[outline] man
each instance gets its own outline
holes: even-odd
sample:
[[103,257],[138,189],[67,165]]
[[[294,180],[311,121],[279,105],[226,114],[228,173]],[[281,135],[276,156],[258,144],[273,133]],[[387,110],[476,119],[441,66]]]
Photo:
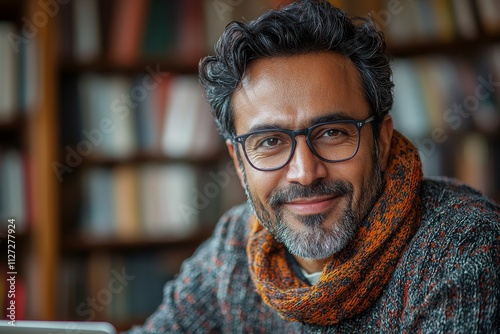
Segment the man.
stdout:
[[214,233],[183,266],[178,277],[165,285],[163,303],[142,328],[137,328],[131,333],[319,333],[424,332],[492,333],[500,329],[500,208],[473,190],[448,180],[423,179],[418,152],[408,140],[394,130],[388,113],[393,101],[390,63],[382,36],[368,19],[352,20],[325,1],[298,1],[280,10],[268,12],[251,23],[230,23],[217,45],[215,55],[205,58],[200,65],[201,82],[248,198],[248,204],[235,208],[222,217]]

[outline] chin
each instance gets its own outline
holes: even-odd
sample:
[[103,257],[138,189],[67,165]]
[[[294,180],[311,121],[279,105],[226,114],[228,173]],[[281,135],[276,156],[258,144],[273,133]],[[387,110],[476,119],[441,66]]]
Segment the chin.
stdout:
[[348,209],[338,220],[332,223],[327,221],[325,215],[321,215],[305,216],[299,217],[298,222],[301,226],[298,228],[294,228],[295,223],[286,222],[284,219],[278,219],[274,229],[270,230],[276,240],[284,244],[290,253],[301,258],[317,260],[329,258],[345,248],[353,238],[357,230],[357,226],[354,217]]

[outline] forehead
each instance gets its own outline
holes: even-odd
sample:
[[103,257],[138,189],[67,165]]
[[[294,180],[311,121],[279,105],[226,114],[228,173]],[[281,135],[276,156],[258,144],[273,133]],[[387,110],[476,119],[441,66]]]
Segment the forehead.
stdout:
[[246,132],[253,127],[266,125],[292,129],[310,126],[312,121],[323,116],[329,116],[337,114],[354,119],[363,119],[369,116],[369,107],[363,95],[362,83],[358,72],[353,63],[347,58],[339,54],[327,52],[260,59],[252,63],[247,70],[239,88],[233,93],[232,102],[234,112],[236,133],[241,134]]

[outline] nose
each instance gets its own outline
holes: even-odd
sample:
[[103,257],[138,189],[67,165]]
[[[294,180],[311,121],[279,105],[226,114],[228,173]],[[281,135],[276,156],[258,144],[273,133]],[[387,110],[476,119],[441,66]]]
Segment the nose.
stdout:
[[305,136],[296,137],[297,144],[294,153],[286,167],[287,168],[286,177],[287,181],[291,183],[298,183],[302,185],[309,185],[315,182],[316,180],[324,178],[327,176],[327,172],[326,163],[322,161],[317,157],[316,157],[307,144]]

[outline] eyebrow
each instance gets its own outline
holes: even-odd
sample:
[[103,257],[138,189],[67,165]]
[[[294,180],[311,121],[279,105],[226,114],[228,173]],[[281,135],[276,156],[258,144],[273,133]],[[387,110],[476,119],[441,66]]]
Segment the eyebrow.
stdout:
[[[317,117],[312,119],[308,121],[308,125],[304,127],[314,126],[312,125],[328,122],[344,120],[352,120],[353,117],[342,111],[337,112]],[[271,123],[264,123],[262,124],[257,124],[251,127],[246,133],[264,130],[282,130],[280,129],[295,130],[295,129],[282,128],[284,127]]]
[[328,122],[336,121],[349,120],[353,120],[354,118],[350,115],[342,111],[341,111],[339,112],[338,112],[322,116],[320,116],[311,120],[309,126],[314,126],[312,125]]

